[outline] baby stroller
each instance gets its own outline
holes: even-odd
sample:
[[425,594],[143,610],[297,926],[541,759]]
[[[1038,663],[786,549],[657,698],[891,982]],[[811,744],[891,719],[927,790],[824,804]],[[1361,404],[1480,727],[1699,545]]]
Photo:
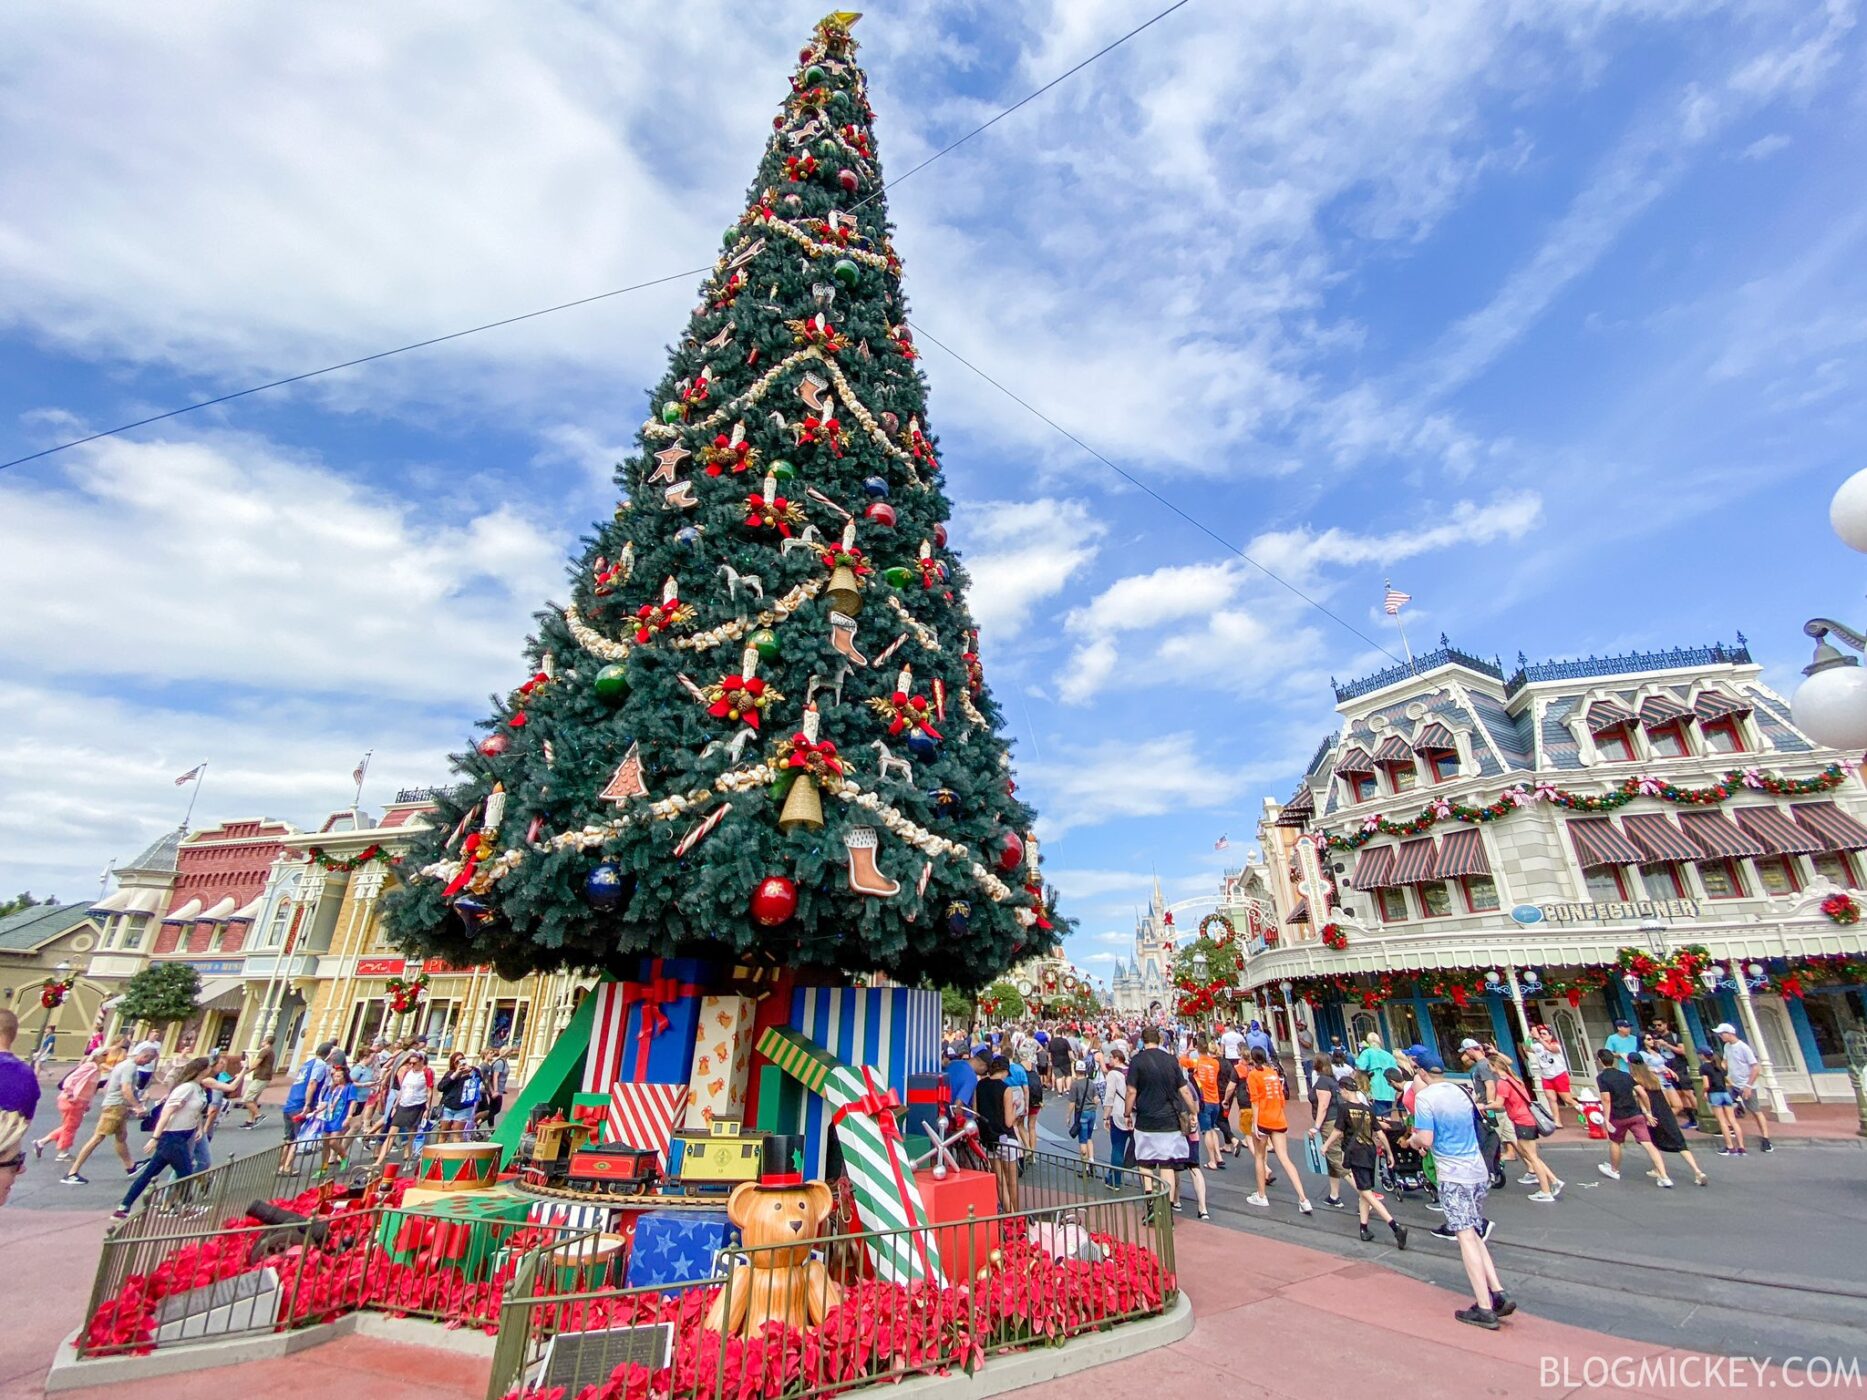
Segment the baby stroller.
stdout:
[[1391,1154],[1382,1157],[1377,1164],[1377,1182],[1383,1192],[1393,1194],[1403,1199],[1414,1192],[1423,1193],[1427,1202],[1436,1202],[1438,1198],[1436,1185],[1429,1175],[1424,1155],[1412,1142],[1410,1126],[1404,1118],[1396,1117],[1382,1121],[1382,1125],[1391,1145]]

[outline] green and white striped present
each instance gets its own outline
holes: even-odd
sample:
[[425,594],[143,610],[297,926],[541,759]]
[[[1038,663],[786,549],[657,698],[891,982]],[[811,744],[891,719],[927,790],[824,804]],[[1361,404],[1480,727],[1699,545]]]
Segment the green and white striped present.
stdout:
[[768,1027],[757,1044],[758,1053],[827,1101],[834,1112],[832,1121],[844,1164],[864,1222],[874,1232],[865,1243],[879,1279],[907,1283],[924,1279],[945,1283],[937,1248],[894,1113],[899,1101],[874,1068],[848,1065],[796,1031]]

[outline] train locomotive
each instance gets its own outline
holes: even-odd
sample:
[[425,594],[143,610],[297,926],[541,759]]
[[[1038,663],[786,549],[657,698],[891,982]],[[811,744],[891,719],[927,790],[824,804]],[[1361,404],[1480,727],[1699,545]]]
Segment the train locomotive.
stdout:
[[744,1133],[738,1121],[717,1119],[704,1131],[677,1131],[668,1152],[672,1167],[665,1173],[656,1149],[590,1141],[594,1130],[585,1121],[546,1118],[534,1123],[531,1155],[519,1173],[520,1185],[545,1194],[639,1198],[650,1194],[692,1196],[721,1193],[744,1181],[757,1181],[766,1134]]

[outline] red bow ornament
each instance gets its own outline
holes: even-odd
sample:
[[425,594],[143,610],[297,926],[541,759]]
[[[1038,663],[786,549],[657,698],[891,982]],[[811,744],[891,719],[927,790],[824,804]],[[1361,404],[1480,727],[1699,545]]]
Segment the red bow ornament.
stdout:
[[839,565],[848,566],[856,576],[868,576],[872,571],[859,547],[838,545],[831,546],[821,552],[820,559],[827,571],[834,571]]
[[778,757],[780,766],[809,774],[816,777],[843,776],[845,768],[833,742],[827,739],[813,743],[804,733],[798,733],[780,747]]
[[797,428],[798,445],[828,446],[833,456],[840,458],[846,436],[838,420],[832,417],[819,419],[815,416],[806,416]]
[[726,719],[730,722],[743,722],[754,731],[758,730],[762,712],[775,701],[783,698],[780,693],[768,687],[762,678],[729,674],[703,692],[709,703],[708,712],[712,717]]
[[818,162],[813,155],[806,154],[802,156],[794,154],[786,157],[785,168],[789,180],[795,182],[803,181],[813,175],[818,168]]
[[721,286],[712,303],[713,309],[724,309],[730,307],[746,285],[746,279],[742,270],[736,270],[728,276]]
[[741,474],[758,465],[757,453],[750,443],[742,439],[736,441],[724,433],[716,436],[712,444],[702,449],[700,457],[708,476],[717,478],[729,470],[734,474]]
[[674,625],[683,625],[692,619],[695,610],[689,605],[684,604],[677,598],[669,598],[658,604],[645,602],[635,613],[636,623],[635,639],[638,644],[646,644],[656,636]]
[[836,354],[849,346],[848,338],[833,326],[821,312],[810,317],[793,319],[786,322],[787,328],[792,331],[795,343],[807,346],[814,346],[829,354]]
[[944,737],[933,727],[928,718],[930,707],[926,696],[913,695],[897,690],[886,698],[874,698],[867,702],[876,713],[888,719],[888,735],[897,736],[909,728],[917,729],[938,741]]
[[921,575],[924,589],[931,591],[937,582],[944,582],[947,577],[947,570],[942,562],[930,556],[925,556],[917,559],[916,563]]
[[801,507],[781,496],[774,495],[768,500],[762,492],[752,492],[746,498],[747,515],[745,523],[748,528],[773,528],[785,539],[791,538],[794,526],[802,525],[805,518]]

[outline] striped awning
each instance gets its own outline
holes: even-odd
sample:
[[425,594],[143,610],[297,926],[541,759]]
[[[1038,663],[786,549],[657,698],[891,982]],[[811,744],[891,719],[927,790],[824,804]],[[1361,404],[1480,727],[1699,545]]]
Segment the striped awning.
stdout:
[[1292,911],[1285,921],[1286,925],[1309,922],[1309,911],[1306,898],[1300,897]]
[[1440,877],[1450,879],[1468,876],[1489,875],[1491,871],[1480,833],[1476,828],[1450,832],[1442,840],[1437,862],[1437,870]]
[[1398,849],[1392,881],[1396,885],[1416,884],[1434,880],[1437,876],[1437,843],[1429,836],[1402,843]]
[[1700,693],[1694,700],[1693,712],[1700,721],[1708,721],[1733,716],[1751,714],[1752,706],[1721,691],[1709,689]]
[[1764,844],[1745,833],[1722,812],[1683,812],[1679,818],[1681,826],[1688,838],[1702,853],[1704,857],[1713,859],[1738,858],[1767,854]]
[[1826,849],[1814,835],[1797,824],[1790,813],[1774,806],[1735,808],[1733,815],[1739,827],[1749,835],[1763,844],[1767,852],[1774,855],[1817,854]]
[[1660,727],[1691,717],[1692,712],[1672,697],[1656,694],[1645,699],[1639,707],[1638,718],[1642,726],[1649,729]]
[[1373,756],[1373,761],[1378,764],[1387,763],[1411,763],[1413,759],[1412,751],[1404,738],[1398,735],[1390,735],[1380,743]]
[[1371,774],[1375,771],[1373,763],[1366,751],[1358,746],[1351,746],[1337,761],[1335,767],[1336,774]]
[[1592,734],[1598,734],[1630,722],[1635,718],[1632,712],[1614,701],[1599,701],[1590,706],[1586,714],[1585,723]]
[[1641,852],[1617,829],[1610,818],[1579,818],[1568,822],[1569,833],[1583,870],[1616,865],[1639,864],[1643,859]]
[[1315,802],[1313,790],[1306,784],[1299,787],[1283,806],[1283,813],[1307,815],[1315,812]]
[[1623,816],[1622,823],[1625,833],[1642,854],[1643,863],[1666,863],[1699,860],[1700,852],[1684,835],[1670,816],[1662,812]]
[[1364,891],[1374,891],[1394,884],[1393,874],[1395,847],[1393,846],[1366,847],[1359,853],[1357,863],[1349,882],[1352,887]]
[[1443,724],[1435,722],[1426,725],[1421,729],[1413,744],[1415,752],[1435,751],[1456,752],[1456,743],[1452,734]]
[[1819,841],[1823,852],[1853,851],[1867,849],[1867,828],[1831,801],[1792,804],[1791,810],[1798,824]]

